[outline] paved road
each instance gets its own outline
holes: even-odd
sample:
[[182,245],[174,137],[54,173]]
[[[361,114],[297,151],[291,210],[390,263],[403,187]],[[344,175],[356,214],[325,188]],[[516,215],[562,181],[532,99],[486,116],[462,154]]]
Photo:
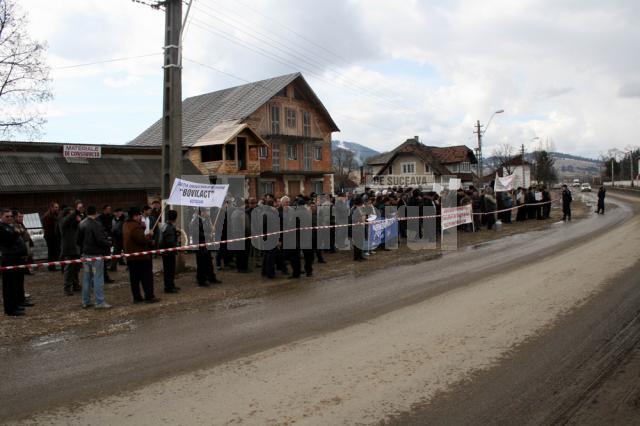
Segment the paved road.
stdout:
[[[37,347],[5,348],[1,351],[0,419],[13,419],[36,413],[53,422],[83,421],[83,409],[105,422],[124,403],[112,395],[120,394],[135,407],[136,400],[162,420],[176,418],[212,424],[212,417],[197,417],[198,407],[212,406],[219,422],[273,420],[279,422],[306,420],[311,423],[386,420],[421,424],[435,420],[467,422],[550,422],[607,416],[584,402],[616,395],[606,387],[619,389],[618,382],[626,383],[621,365],[634,365],[632,356],[637,348],[637,312],[640,300],[638,255],[632,251],[613,258],[615,249],[631,245],[639,232],[634,200],[627,200],[606,215],[568,224],[556,224],[550,230],[507,238],[473,249],[453,253],[425,264],[397,267],[363,278],[350,275],[314,286],[307,285],[266,298],[246,301],[230,310],[218,307],[140,322],[132,332],[95,339],[80,339]],[[127,414],[131,423],[150,423],[150,413],[139,408]],[[96,405],[81,406],[72,414],[66,408],[100,398],[107,417],[100,417]],[[203,402],[186,414],[170,404],[174,400],[184,409],[185,399]],[[337,389],[353,389],[347,395],[334,395]],[[581,268],[580,255],[588,259],[588,268]],[[202,395],[223,392],[210,401]],[[522,286],[511,292],[520,277],[524,277]],[[379,389],[364,400],[368,389]],[[223,407],[234,407],[224,418]],[[570,264],[565,274],[555,275]],[[553,286],[566,280],[566,287]],[[288,376],[291,369],[301,376]],[[145,400],[151,394],[160,399]]]

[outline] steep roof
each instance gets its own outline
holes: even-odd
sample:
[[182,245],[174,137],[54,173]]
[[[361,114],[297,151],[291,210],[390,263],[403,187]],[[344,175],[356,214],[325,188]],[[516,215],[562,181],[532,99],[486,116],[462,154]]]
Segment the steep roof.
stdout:
[[459,145],[455,146],[441,147],[431,146],[427,146],[439,160],[443,164],[463,162],[468,161],[474,164],[477,162],[475,155],[472,150],[465,145]]
[[[424,145],[417,140],[412,138],[407,140],[399,146],[389,153],[385,154],[389,157],[382,157],[386,160],[382,163],[372,163],[367,161],[368,164],[385,164],[385,167],[382,168],[379,173],[382,173],[394,160],[399,155],[405,153],[415,155],[430,166],[434,172],[439,175],[449,175],[450,173],[446,167],[442,165],[440,161],[432,154],[430,148]],[[376,159],[375,161],[380,161],[380,159]]]
[[[305,80],[301,73],[297,72],[204,94],[185,99],[182,104],[182,120],[183,146],[188,147],[192,146],[203,136],[225,121],[238,123],[248,117],[284,88],[296,80],[306,88],[305,92],[324,114],[333,132],[339,130],[324,106]],[[130,142],[129,145],[157,146],[162,144],[162,119],[161,118]]]

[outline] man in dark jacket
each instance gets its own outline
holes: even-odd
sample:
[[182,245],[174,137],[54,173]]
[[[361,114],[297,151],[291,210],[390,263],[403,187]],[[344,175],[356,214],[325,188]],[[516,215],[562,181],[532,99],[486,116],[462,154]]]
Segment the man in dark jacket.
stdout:
[[77,243],[83,258],[89,258],[92,260],[84,260],[83,265],[82,304],[83,308],[87,308],[91,306],[91,289],[93,288],[95,297],[96,309],[106,309],[111,308],[111,305],[107,304],[104,297],[104,260],[101,256],[110,248],[110,244],[106,236],[105,230],[100,222],[96,219],[97,215],[97,211],[95,206],[87,206],[87,217],[80,224],[78,228]]
[[[177,210],[168,210],[166,214],[166,223],[161,225],[162,227],[159,233],[159,248],[164,249],[177,248],[179,241],[179,234],[175,225],[177,218]],[[178,293],[179,289],[175,284],[176,261],[177,255],[177,251],[170,251],[162,254],[164,286],[164,293]]]
[[[59,212],[60,208],[57,202],[50,202],[48,211],[42,217],[42,222],[44,238],[47,245],[48,255],[48,261],[52,262],[60,260],[60,241],[58,237],[57,227],[58,225]],[[47,268],[51,271],[56,271],[56,265],[51,265]]]
[[571,208],[572,196],[571,192],[566,185],[562,185],[562,190],[561,195],[562,193],[563,216],[563,220],[566,221],[566,220],[571,221]]
[[[222,282],[217,279],[214,269],[210,251],[211,245],[202,245],[196,251],[196,276],[199,287],[209,287],[210,284],[217,284]],[[209,214],[208,209],[199,209],[198,215],[193,218],[190,225],[190,230],[192,237],[193,244],[204,244],[213,242],[212,231],[212,225]]]
[[[78,227],[81,220],[81,212],[80,210],[69,207],[63,211],[63,216],[59,222],[59,233],[61,237],[61,256],[62,260],[71,260],[80,258],[80,253],[77,244],[77,239]],[[71,296],[74,291],[80,291],[79,278],[79,272],[82,265],[78,263],[64,264],[64,290],[65,294]]]
[[551,205],[551,196],[549,191],[546,186],[542,186],[542,200],[545,204],[543,206],[543,219],[547,219],[550,217]]
[[[27,256],[27,249],[19,231],[13,227],[13,215],[10,209],[2,209],[0,212],[0,251],[2,255],[0,265],[5,266],[19,265],[25,263]],[[21,316],[25,314],[21,304],[25,305],[24,297],[24,293],[20,294],[21,281],[24,277],[24,269],[14,269],[2,271],[2,287],[4,310],[5,314],[9,316]]]
[[[122,254],[123,250],[123,225],[126,218],[124,212],[122,208],[116,208],[114,212],[112,223],[111,230],[113,249],[113,254],[118,255]],[[118,259],[112,259],[111,264],[110,271],[117,271],[117,264],[124,265],[125,263],[123,257]]]
[[597,206],[597,214],[604,214],[605,212],[605,205],[606,189],[602,185],[599,190],[597,195],[598,199]]
[[[101,224],[103,228],[105,233],[105,237],[109,240],[111,244],[109,245],[108,252],[104,253],[105,255],[109,255],[111,250],[112,240],[113,242],[112,236],[113,216],[110,205],[104,205],[103,210],[101,214],[97,216],[96,220]],[[105,260],[104,265],[104,283],[113,283],[114,281],[109,276],[108,272],[110,263],[116,261]]]

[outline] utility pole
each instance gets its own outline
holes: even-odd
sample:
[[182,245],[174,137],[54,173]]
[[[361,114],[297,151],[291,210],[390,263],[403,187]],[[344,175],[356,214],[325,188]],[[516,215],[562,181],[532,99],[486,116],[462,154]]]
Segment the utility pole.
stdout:
[[633,150],[631,150],[630,153],[630,185],[633,189],[634,185],[634,174],[633,155]]
[[162,177],[161,196],[164,201],[168,198],[175,178],[182,176],[182,121],[181,66],[180,55],[182,20],[182,0],[166,0],[164,4],[165,8],[165,36],[164,57],[162,135]]
[[521,162],[522,172],[523,188],[526,188],[525,175],[525,162],[524,158],[525,152],[525,147],[523,143],[521,146]]
[[478,178],[479,186],[478,191],[482,191],[484,179],[483,168],[482,142],[482,130],[479,119],[478,121],[477,119],[476,130],[478,142],[478,147],[477,151],[478,155]]

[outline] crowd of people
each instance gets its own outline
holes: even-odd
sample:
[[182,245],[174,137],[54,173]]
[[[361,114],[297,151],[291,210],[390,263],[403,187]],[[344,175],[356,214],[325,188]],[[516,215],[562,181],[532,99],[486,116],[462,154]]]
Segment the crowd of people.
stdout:
[[[201,288],[221,283],[215,273],[222,268],[233,268],[242,274],[258,268],[267,279],[273,279],[279,274],[295,280],[303,275],[312,276],[314,263],[326,263],[324,253],[351,249],[354,261],[364,261],[378,249],[386,250],[403,240],[425,238],[436,239],[440,231],[439,217],[443,205],[448,207],[472,204],[475,222],[457,227],[464,232],[493,228],[497,219],[507,224],[512,222],[512,210],[516,211],[516,221],[549,219],[551,195],[545,187],[521,189],[495,193],[490,185],[481,190],[471,186],[465,190],[435,192],[409,188],[366,189],[363,193],[318,194],[276,197],[269,193],[258,200],[229,197],[222,208],[204,209],[183,208],[179,211],[162,209],[160,201],[126,210],[105,205],[100,211],[77,200],[72,206],[61,206],[56,202],[51,202],[41,221],[48,252],[49,272],[62,271],[62,291],[69,296],[80,293],[83,308],[109,309],[111,305],[106,300],[103,284],[113,282],[109,274],[121,267],[127,267],[133,303],[156,303],[152,257],[162,257],[164,293],[172,295],[181,291],[175,282],[178,247],[195,254],[196,266],[195,284]],[[32,240],[23,223],[23,214],[17,209],[3,209],[0,224],[0,247],[3,267],[31,263]],[[30,273],[27,267],[2,271],[4,311],[7,315],[20,316],[33,304],[24,289],[24,276]],[[371,245],[368,224],[394,217],[398,228],[378,247]],[[570,219],[571,192],[563,187],[563,207],[565,218]],[[179,214],[182,218],[182,230],[177,223]],[[118,257],[104,259],[111,254]]]

